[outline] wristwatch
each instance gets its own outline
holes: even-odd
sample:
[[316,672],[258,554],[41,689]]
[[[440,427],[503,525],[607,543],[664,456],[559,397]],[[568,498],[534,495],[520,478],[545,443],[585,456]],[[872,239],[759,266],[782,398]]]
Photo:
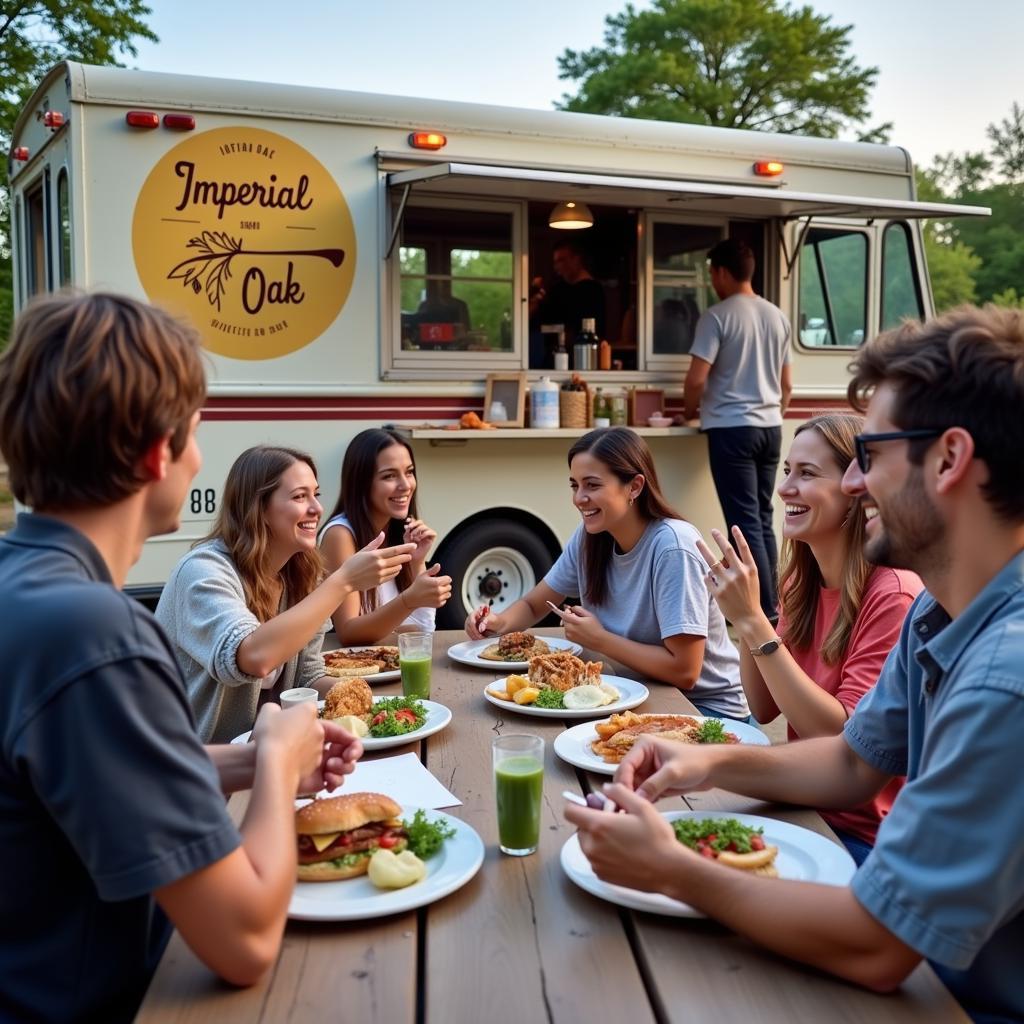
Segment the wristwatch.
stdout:
[[759,657],[771,655],[781,647],[783,643],[781,637],[775,636],[775,637],[756,647],[750,649],[750,654],[754,657]]

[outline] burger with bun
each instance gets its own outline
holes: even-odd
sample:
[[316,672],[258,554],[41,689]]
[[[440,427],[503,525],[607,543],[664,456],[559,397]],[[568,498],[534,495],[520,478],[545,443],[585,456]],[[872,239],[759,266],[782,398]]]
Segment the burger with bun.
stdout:
[[298,810],[295,817],[298,846],[298,881],[334,881],[366,874],[371,856],[379,849],[387,849],[397,854],[407,847],[408,837],[400,817],[401,807],[389,797],[376,793],[353,793],[335,797],[315,800]]

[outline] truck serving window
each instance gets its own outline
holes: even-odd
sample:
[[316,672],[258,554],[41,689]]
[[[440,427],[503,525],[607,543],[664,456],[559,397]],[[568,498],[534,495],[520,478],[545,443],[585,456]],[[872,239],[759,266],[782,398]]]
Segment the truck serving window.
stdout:
[[412,205],[405,212],[399,256],[401,351],[489,352],[512,353],[515,340],[513,320],[515,293],[513,249],[513,219],[512,212]]
[[914,257],[911,237],[907,224],[895,221],[885,228],[882,248],[881,331],[897,326],[905,318],[923,319],[923,306]]
[[688,354],[692,344],[697,320],[706,308],[717,300],[711,291],[706,266],[706,254],[723,236],[723,226],[715,225],[674,222],[657,219],[651,223],[651,352],[654,356]]
[[827,228],[810,228],[801,250],[799,266],[799,335],[801,344],[807,347],[857,347],[865,340],[867,308],[868,252],[867,236],[862,232]]

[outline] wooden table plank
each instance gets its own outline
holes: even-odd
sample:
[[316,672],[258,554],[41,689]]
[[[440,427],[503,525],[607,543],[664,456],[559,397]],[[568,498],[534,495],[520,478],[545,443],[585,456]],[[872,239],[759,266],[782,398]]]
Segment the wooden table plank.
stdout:
[[[563,817],[562,789],[580,790],[574,769],[554,755],[553,740],[564,727],[564,722],[508,713],[487,703],[481,693],[494,674],[450,664],[436,669],[434,696],[453,710],[453,726],[428,740],[427,766],[443,783],[450,784],[465,803],[452,812],[475,827],[488,848],[481,874],[469,885],[428,910],[426,958],[426,1021],[443,1022],[483,1019],[486,1007],[495,1020],[578,1022],[626,1017],[637,1022],[654,1019],[617,909],[590,898],[566,879],[558,861],[561,847],[573,831]],[[497,845],[497,826],[491,762],[491,741],[496,735],[522,732],[545,737],[544,807],[539,852],[517,859],[501,854]]]

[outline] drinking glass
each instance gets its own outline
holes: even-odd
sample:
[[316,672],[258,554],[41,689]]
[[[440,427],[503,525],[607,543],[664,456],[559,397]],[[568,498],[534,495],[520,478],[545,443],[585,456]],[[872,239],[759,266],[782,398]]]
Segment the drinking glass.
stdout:
[[433,633],[416,631],[398,633],[399,661],[404,696],[427,700],[430,696],[432,650]]
[[492,741],[493,760],[500,849],[503,853],[514,856],[524,856],[536,852],[539,841],[543,785],[544,742],[543,737],[521,734],[499,736]]
[[279,699],[282,707],[287,708],[300,703],[309,702],[317,702],[319,695],[316,689],[308,687],[297,687],[282,691]]

